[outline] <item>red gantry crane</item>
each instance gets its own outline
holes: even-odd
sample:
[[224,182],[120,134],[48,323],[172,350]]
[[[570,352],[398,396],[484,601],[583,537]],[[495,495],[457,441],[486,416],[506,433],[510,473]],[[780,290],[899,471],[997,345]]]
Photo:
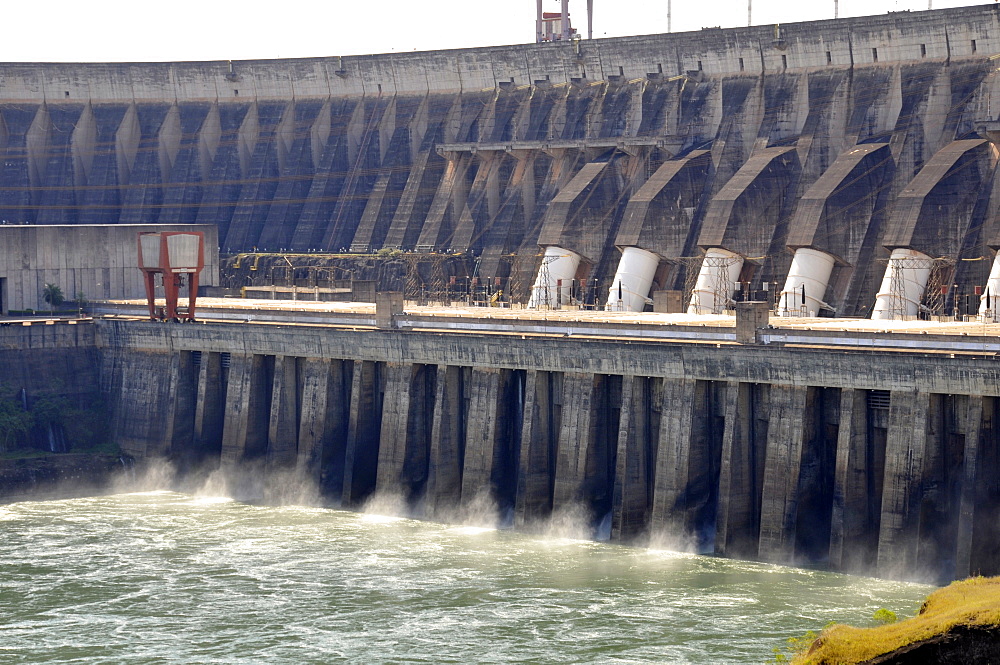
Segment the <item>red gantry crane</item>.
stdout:
[[[194,321],[199,275],[204,266],[204,235],[200,232],[139,232],[138,237],[138,249],[139,267],[143,272],[149,312],[151,320]],[[166,306],[158,311],[155,305],[155,274],[161,274],[164,287]],[[187,275],[188,307],[182,311],[178,306],[178,295]]]

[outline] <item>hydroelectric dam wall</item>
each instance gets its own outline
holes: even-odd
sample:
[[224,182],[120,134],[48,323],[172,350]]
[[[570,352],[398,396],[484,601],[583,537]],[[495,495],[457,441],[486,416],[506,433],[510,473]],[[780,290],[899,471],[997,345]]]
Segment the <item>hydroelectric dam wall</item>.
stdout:
[[[106,319],[96,321],[102,380],[116,403],[118,441],[136,458],[170,458],[182,469],[219,468],[234,480],[250,473],[265,498],[314,485],[327,500],[356,508],[377,494],[398,496],[430,518],[448,521],[477,506],[505,517],[517,527],[528,528],[570,513],[593,525],[610,519],[612,540],[692,547],[730,557],[827,565],[836,570],[891,577],[941,580],[1000,570],[1000,533],[994,516],[1000,503],[1000,367],[993,337],[897,335],[900,348],[867,333],[810,333],[793,345],[786,330],[759,328],[744,344],[735,343],[731,328],[713,333],[698,325],[673,327],[660,338],[617,338],[612,328],[583,335],[575,323],[522,323],[523,333],[408,328],[403,325],[418,314],[354,316],[360,320],[330,324],[211,323],[180,325]],[[828,346],[839,334],[841,347]]]
[[[870,312],[890,251],[907,249],[941,265],[913,306],[950,312],[956,298],[985,284],[997,236],[993,128],[997,87],[994,54],[1000,53],[1000,12],[990,5],[805,23],[596,40],[430,52],[268,61],[0,65],[0,219],[13,223],[216,223],[223,252],[400,249],[423,253],[450,251],[470,256],[469,274],[503,281],[511,299],[525,301],[540,264],[540,246],[578,258],[566,275],[589,286],[579,299],[604,305],[622,250],[641,250],[652,289],[681,289],[691,281],[706,250],[740,259],[732,278],[751,290],[776,292],[791,270],[793,251],[815,249],[829,278],[810,284],[808,310],[825,309],[849,317]],[[939,286],[958,285],[942,297]]]
[[[143,64],[3,64],[0,69],[0,219],[13,223],[205,223],[218,225],[222,251],[400,249],[473,256],[478,277],[507,279],[510,296],[523,301],[544,260],[576,257],[562,275],[601,286],[586,297],[603,302],[621,256],[640,256],[653,290],[686,288],[705,255],[732,272],[712,278],[770,294],[793,273],[793,252],[808,251],[830,276],[809,282],[810,306],[849,317],[870,312],[891,252],[901,251],[928,274],[921,294],[900,286],[909,304],[940,314],[987,281],[996,235],[995,54],[1000,53],[1000,10],[994,5],[788,25],[589,41],[421,53],[274,61]],[[904,351],[706,340],[678,328],[679,341],[540,333],[450,332],[355,325],[162,324],[104,319],[94,323],[101,386],[116,404],[116,438],[131,456],[172,458],[182,469],[218,465],[231,474],[257,472],[272,492],[300,477],[318,484],[323,495],[353,507],[379,492],[401,495],[436,517],[486,498],[521,526],[574,510],[595,521],[610,515],[612,538],[625,542],[647,533],[729,556],[780,562],[828,562],[833,569],[900,577],[946,578],[998,571],[998,367],[984,327],[980,351],[941,352],[907,337]]]

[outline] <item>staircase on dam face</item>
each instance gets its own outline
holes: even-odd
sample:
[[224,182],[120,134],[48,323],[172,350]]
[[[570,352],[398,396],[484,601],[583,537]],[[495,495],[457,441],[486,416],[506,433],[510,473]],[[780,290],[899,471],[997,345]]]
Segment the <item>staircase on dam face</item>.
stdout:
[[939,580],[998,571],[1000,533],[991,517],[1000,506],[1000,430],[995,360],[991,356],[783,348],[774,346],[620,342],[533,335],[449,335],[436,332],[302,328],[297,336],[280,326],[172,326],[139,322],[99,322],[105,379],[120,422],[116,436],[124,451],[138,457],[165,457],[191,476],[219,467],[239,496],[277,501],[314,487],[330,503],[360,509],[372,496],[396,496],[407,513],[445,521],[477,518],[529,530],[572,518],[580,530],[619,542],[640,543],[785,564],[813,565],[892,578]]

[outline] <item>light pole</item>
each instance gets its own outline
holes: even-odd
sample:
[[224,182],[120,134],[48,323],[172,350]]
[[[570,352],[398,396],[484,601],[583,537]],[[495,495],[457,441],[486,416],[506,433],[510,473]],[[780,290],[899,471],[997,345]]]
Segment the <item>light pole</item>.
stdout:
[[543,13],[542,0],[536,0],[536,43],[541,43],[543,40],[543,22],[542,24]]

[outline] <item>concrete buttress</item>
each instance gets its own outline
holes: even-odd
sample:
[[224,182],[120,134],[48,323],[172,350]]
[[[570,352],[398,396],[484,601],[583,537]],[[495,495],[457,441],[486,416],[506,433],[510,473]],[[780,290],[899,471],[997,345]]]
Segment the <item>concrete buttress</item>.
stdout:
[[496,498],[498,489],[495,482],[503,454],[503,440],[504,427],[500,412],[505,386],[509,371],[486,368],[473,368],[468,385],[468,415],[466,445],[463,468],[461,500],[465,505],[483,494]]
[[873,562],[877,544],[878,512],[869,509],[871,491],[880,487],[873,487],[872,478],[875,472],[874,443],[869,440],[867,421],[867,391],[842,388],[837,446],[835,479],[831,526],[830,559],[832,565],[839,570],[860,572]]
[[968,402],[967,425],[963,455],[963,470],[958,523],[954,578],[958,579],[975,574],[972,565],[973,538],[976,519],[976,493],[979,486],[980,462],[981,457],[980,448],[982,444],[984,398],[980,396],[970,396]]
[[703,395],[704,387],[694,380],[681,379],[663,382],[663,412],[660,423],[659,442],[656,458],[651,524],[654,538],[686,540],[692,533],[695,527],[694,511],[697,507],[699,493],[696,488],[700,476],[708,471],[706,455],[702,448],[704,440],[696,426],[699,391]]
[[807,408],[808,388],[804,386],[773,386],[770,392],[770,415],[762,494],[759,546],[759,556],[764,560],[776,562],[791,563],[795,553],[795,532],[798,504],[799,480],[804,442],[810,422],[810,414]]
[[196,460],[204,459],[213,451],[217,457],[221,447],[224,419],[225,377],[229,371],[222,368],[221,353],[202,352],[200,357],[194,425],[194,456]]
[[554,399],[554,373],[528,369],[526,374],[524,412],[522,424],[521,446],[517,485],[515,523],[523,525],[548,516],[552,509],[557,427]]
[[345,385],[345,361],[316,358],[303,358],[300,367],[302,388],[296,464],[297,474],[302,478],[318,486],[324,494],[339,499],[342,491],[344,453],[348,417],[349,383]]
[[715,520],[715,504],[719,479],[719,448],[718,433],[714,425],[713,404],[709,397],[713,393],[709,382],[686,379],[663,381],[663,414],[660,420],[659,443],[656,453],[656,470],[654,478],[653,507],[651,522],[652,537],[683,546]]
[[377,474],[377,491],[388,492],[397,492],[400,488],[400,482],[405,458],[407,442],[411,387],[413,383],[416,366],[409,364],[386,363],[385,396],[382,415]]
[[[319,484],[323,466],[324,446],[328,435],[330,410],[335,407],[336,402],[330,403],[330,393],[334,383],[331,376],[333,369],[333,361],[326,359],[306,358],[301,361],[302,387],[299,428],[296,449],[296,468],[299,476],[314,483]],[[340,399],[345,397],[342,393]]]
[[421,497],[426,486],[430,453],[430,435],[432,426],[434,389],[436,366],[386,363],[386,383],[379,446],[379,456],[377,476],[377,491],[399,493],[409,501]]
[[367,361],[355,361],[351,388],[350,407],[344,464],[343,501],[346,505],[358,505],[375,490],[376,485],[382,410],[382,378],[384,373],[379,363]]
[[752,558],[757,556],[760,525],[760,509],[767,423],[763,418],[767,415],[767,385],[730,382],[725,394],[725,421],[720,468],[719,497],[716,526],[715,551],[719,555]]
[[653,423],[652,386],[654,379],[626,375],[622,380],[620,420],[617,441],[617,467],[615,471],[611,538],[616,541],[628,541],[648,531],[652,492],[652,476],[657,432]]
[[298,358],[278,355],[275,359],[268,441],[268,466],[275,468],[283,468],[295,465],[297,457],[298,434],[300,410],[300,387],[298,365]]
[[931,398],[926,392],[892,391],[889,413],[889,424],[886,449],[886,463],[883,490],[877,562],[877,573],[881,576],[894,577],[916,574],[919,510],[923,486],[924,460],[927,442],[927,422]]
[[596,430],[594,402],[597,383],[597,376],[587,373],[565,373],[563,378],[562,413],[557,447],[553,501],[553,511],[568,509],[584,500],[584,491],[587,480],[587,460],[596,437]]
[[[138,457],[163,455],[168,453],[172,436],[174,407],[172,401],[176,394],[177,387],[163,377],[173,379],[179,376],[179,359],[139,353],[123,362],[120,369],[120,392],[116,401],[116,412],[130,415],[119,428],[117,434],[119,445],[124,453]],[[144,406],[150,403],[158,405],[160,409],[150,409]]]
[[260,456],[266,451],[270,411],[270,394],[272,383],[273,356],[232,354],[227,386],[225,419],[222,445],[221,460],[223,465],[235,465],[242,461]]
[[426,492],[429,511],[432,515],[441,510],[458,505],[461,498],[463,464],[465,451],[466,420],[464,391],[466,370],[458,366],[439,365],[437,369],[432,428],[430,442],[430,456]]

